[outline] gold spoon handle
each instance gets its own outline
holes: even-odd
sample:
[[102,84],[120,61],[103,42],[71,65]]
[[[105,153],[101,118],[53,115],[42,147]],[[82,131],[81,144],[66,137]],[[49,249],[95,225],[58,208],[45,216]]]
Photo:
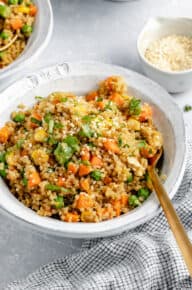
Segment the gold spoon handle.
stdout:
[[178,245],[182,254],[187,267],[191,277],[192,277],[192,244],[191,244],[186,232],[177,214],[162,184],[158,175],[154,169],[153,167],[149,167],[148,170],[153,186],[155,190],[160,203],[163,209],[168,222],[177,242]]

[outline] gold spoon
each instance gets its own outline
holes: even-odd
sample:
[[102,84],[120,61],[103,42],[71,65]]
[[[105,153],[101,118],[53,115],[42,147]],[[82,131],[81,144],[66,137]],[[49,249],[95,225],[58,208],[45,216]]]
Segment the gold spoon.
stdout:
[[160,203],[164,211],[164,213],[166,217],[170,227],[175,237],[175,239],[179,247],[187,267],[190,275],[192,278],[192,244],[191,244],[183,225],[182,224],[173,206],[171,201],[168,196],[155,169],[157,163],[162,155],[162,149],[159,150],[159,151],[153,159],[151,163],[148,167],[148,171],[150,179],[151,179],[154,190],[155,190]]

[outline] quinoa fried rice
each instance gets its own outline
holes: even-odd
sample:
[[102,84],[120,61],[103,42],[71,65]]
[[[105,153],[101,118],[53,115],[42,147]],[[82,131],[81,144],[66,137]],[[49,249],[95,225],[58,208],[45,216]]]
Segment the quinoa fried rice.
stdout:
[[34,4],[32,0],[0,0],[0,68],[4,68],[15,60],[22,52],[25,48],[29,38],[33,30],[33,26],[35,18],[37,12],[37,8]]
[[0,130],[0,173],[12,192],[23,204],[32,209],[42,216],[48,216],[68,222],[98,222],[116,217],[129,211],[138,206],[147,199],[153,189],[147,172],[147,168],[150,161],[163,144],[161,133],[155,127],[152,120],[152,109],[147,103],[142,104],[140,100],[128,95],[126,83],[122,77],[112,76],[101,82],[97,90],[90,92],[85,96],[78,97],[70,93],[58,92],[51,93],[47,98],[36,97],[37,101],[32,108],[20,110],[11,114],[12,120],[7,122]]

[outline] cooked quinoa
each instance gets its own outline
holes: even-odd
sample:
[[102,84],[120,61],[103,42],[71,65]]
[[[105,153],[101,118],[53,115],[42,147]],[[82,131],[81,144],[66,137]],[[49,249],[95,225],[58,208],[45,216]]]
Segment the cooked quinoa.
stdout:
[[142,204],[148,197],[153,190],[147,169],[150,161],[163,144],[161,133],[155,127],[152,120],[152,109],[149,105],[132,96],[128,95],[127,86],[123,78],[118,76],[112,76],[101,82],[97,90],[80,97],[66,92],[53,92],[46,98],[36,97],[37,103],[31,108],[26,109],[21,106],[19,110],[11,114],[11,119],[0,130],[0,173],[12,192],[23,204],[32,209],[42,216],[49,216],[67,222],[98,222],[114,218],[129,211]]
[[31,0],[0,0],[0,68],[3,68],[13,62],[22,52],[25,48],[33,29],[33,25],[37,11],[37,7],[33,3]]

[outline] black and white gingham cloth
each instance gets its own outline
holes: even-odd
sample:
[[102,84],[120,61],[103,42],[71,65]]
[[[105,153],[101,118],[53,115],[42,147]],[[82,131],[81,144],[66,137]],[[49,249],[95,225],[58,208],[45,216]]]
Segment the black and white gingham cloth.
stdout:
[[[12,283],[3,289],[8,290],[59,290],[64,289],[69,290],[96,289],[94,290],[107,289],[127,289],[158,290],[172,289],[176,290],[185,289],[192,289],[192,279],[190,278],[177,246],[163,213],[162,213],[149,222],[133,230],[112,238],[89,240],[85,241],[80,252],[76,254],[65,257],[42,267],[34,273],[29,275],[26,279]],[[181,219],[192,240],[192,143],[189,139],[188,144],[188,153],[190,157],[187,166],[182,184],[174,200],[174,204]]]

